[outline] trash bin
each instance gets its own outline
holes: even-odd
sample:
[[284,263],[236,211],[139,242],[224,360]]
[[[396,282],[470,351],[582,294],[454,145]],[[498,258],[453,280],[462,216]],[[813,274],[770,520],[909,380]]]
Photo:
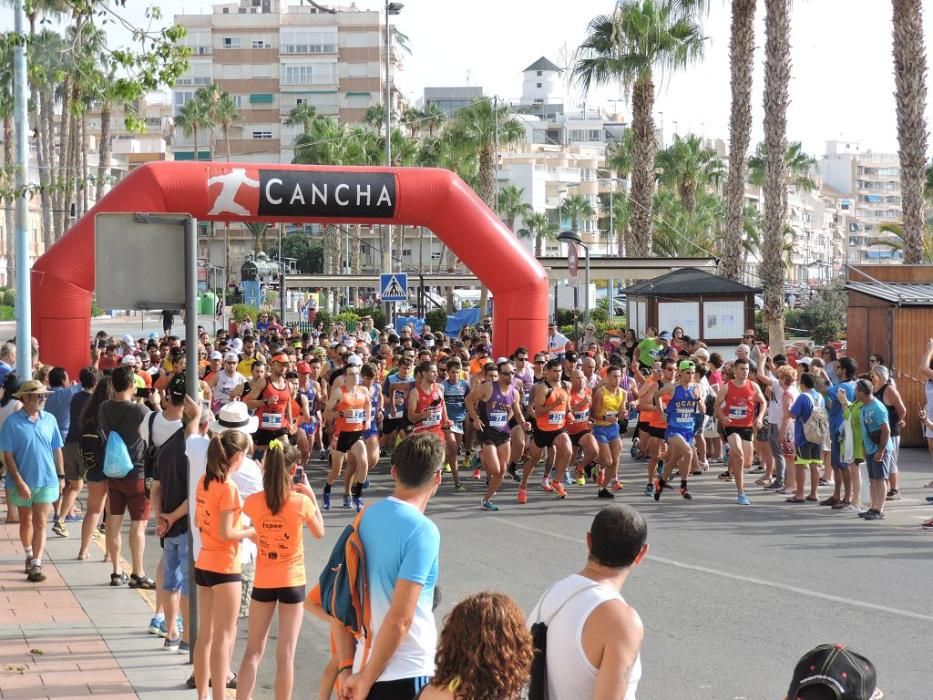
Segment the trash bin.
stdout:
[[216,307],[216,295],[212,292],[205,292],[199,296],[198,303],[198,313],[201,315],[213,315]]

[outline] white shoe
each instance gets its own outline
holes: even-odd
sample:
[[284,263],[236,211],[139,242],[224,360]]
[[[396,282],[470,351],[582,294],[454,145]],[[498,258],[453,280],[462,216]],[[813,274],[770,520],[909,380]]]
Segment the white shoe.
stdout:
[[850,503],[840,510],[843,512],[852,513],[856,513],[860,512],[857,506]]

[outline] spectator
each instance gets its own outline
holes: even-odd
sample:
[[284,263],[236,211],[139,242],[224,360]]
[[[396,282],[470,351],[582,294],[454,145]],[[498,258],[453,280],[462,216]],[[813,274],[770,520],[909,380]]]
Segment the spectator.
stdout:
[[[20,381],[16,371],[10,371],[4,375],[0,389],[0,429],[10,415],[21,408],[22,404],[14,398],[14,394],[19,390]],[[4,473],[4,486],[7,508],[7,513],[5,521],[8,524],[14,524],[19,522],[18,509],[13,505],[12,494],[15,490],[8,475],[10,470],[3,468],[0,473]]]
[[898,487],[898,467],[897,460],[900,443],[901,431],[906,425],[906,408],[887,367],[879,364],[871,368],[870,375],[875,397],[881,401],[888,413],[888,421],[892,443],[892,448],[888,456],[890,461],[889,490],[886,495],[886,500],[900,500],[901,496]]
[[616,697],[635,700],[637,687],[642,672],[639,652],[644,635],[644,628],[636,611],[624,601],[621,591],[633,567],[641,564],[648,551],[646,521],[633,507],[613,504],[597,514],[586,537],[589,560],[581,571],[557,582],[539,600],[529,616],[529,625],[544,620],[548,625],[546,663],[548,700],[577,700],[597,697],[597,687],[614,689]]
[[437,579],[440,538],[436,525],[424,515],[425,508],[441,482],[445,452],[443,444],[433,434],[419,434],[407,438],[393,452],[391,473],[395,482],[394,496],[370,505],[361,521],[359,534],[366,554],[366,569],[372,607],[371,631],[373,638],[369,658],[364,661],[362,644],[355,649],[354,638],[343,629],[335,638],[339,659],[354,659],[353,676],[341,678],[344,697],[354,700],[412,700],[434,674],[434,660],[437,639],[432,604]]
[[510,597],[497,593],[484,592],[467,597],[448,614],[438,644],[435,675],[431,682],[421,693],[420,700],[459,700],[463,698],[484,698],[499,700],[512,700],[520,697],[529,676],[533,652],[532,637],[525,625],[523,612]]
[[870,487],[870,508],[859,516],[867,520],[878,520],[884,518],[884,508],[887,485],[891,472],[892,455],[894,444],[891,438],[891,429],[887,408],[872,390],[872,383],[861,378],[856,385],[856,397],[863,405],[861,412],[862,435]]
[[841,644],[825,644],[816,647],[802,656],[796,666],[785,700],[880,700],[884,695],[877,687],[877,675],[874,665],[866,658],[850,650]]
[[[933,458],[933,428],[927,423],[927,418],[933,415],[933,338],[929,338],[927,342],[925,352],[920,364],[920,376],[924,381],[925,394],[926,400],[924,410],[925,417],[922,418],[923,424],[923,434],[927,441],[929,453]],[[925,485],[929,488],[933,487],[933,480]]]
[[560,355],[564,353],[571,341],[565,336],[559,332],[557,324],[553,322],[548,325],[548,349],[552,359],[556,359]]

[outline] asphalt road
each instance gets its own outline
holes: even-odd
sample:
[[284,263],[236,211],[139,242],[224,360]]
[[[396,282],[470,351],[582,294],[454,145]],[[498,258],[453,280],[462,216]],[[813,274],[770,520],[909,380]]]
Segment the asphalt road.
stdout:
[[[650,551],[646,561],[632,573],[622,593],[642,617],[646,630],[639,697],[652,700],[765,699],[782,698],[799,655],[821,642],[843,642],[875,662],[886,698],[927,698],[930,677],[923,645],[933,622],[928,583],[933,579],[932,534],[918,527],[933,509],[924,503],[931,462],[925,450],[902,450],[905,500],[890,505],[886,521],[873,523],[817,506],[786,505],[781,497],[750,489],[752,507],[736,506],[734,485],[717,482],[714,471],[692,481],[693,502],[666,495],[659,504],[641,495],[643,465],[624,464],[623,473],[629,484],[619,499],[638,508],[648,518]],[[447,478],[427,510],[441,531],[439,628],[447,611],[468,593],[489,589],[510,593],[527,612],[551,582],[582,567],[585,556],[584,533],[603,502],[596,499],[594,486],[573,487],[563,503],[542,491],[532,492],[529,504],[520,507],[514,500],[517,484],[506,483],[498,499],[501,509],[496,515],[480,511],[481,484],[468,479],[468,493],[454,494]],[[295,697],[316,697],[317,683],[329,652],[326,626],[307,615],[301,634]],[[325,515],[327,532],[322,543],[304,538],[309,576],[314,578],[351,513],[339,507]],[[275,625],[260,673],[257,696],[272,695]],[[388,495],[390,484],[385,461],[376,469],[369,499]],[[245,643],[247,623],[241,622],[233,664],[238,665]],[[308,471],[318,493],[324,475],[322,467]],[[158,557],[158,542],[150,536],[146,559]]]

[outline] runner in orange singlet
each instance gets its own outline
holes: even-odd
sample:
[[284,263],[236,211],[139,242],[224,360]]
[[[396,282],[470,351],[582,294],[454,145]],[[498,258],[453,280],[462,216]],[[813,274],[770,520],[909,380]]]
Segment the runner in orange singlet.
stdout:
[[[334,419],[334,440],[332,465],[323,491],[324,510],[330,510],[330,496],[332,485],[340,473],[348,452],[352,455],[355,468],[355,482],[351,489],[353,506],[358,513],[362,508],[362,490],[369,471],[368,452],[363,437],[372,420],[370,391],[364,386],[360,385],[360,367],[356,365],[347,366],[344,375],[345,379],[344,386],[333,388],[325,410],[325,420]],[[344,507],[348,509],[351,505],[351,493],[344,493]]]
[[415,371],[416,383],[414,390],[410,392],[408,399],[407,413],[408,419],[412,426],[412,434],[428,432],[437,436],[442,443],[446,443],[445,431],[448,427],[449,422],[447,416],[444,395],[437,383],[437,365],[429,360],[419,363]]

